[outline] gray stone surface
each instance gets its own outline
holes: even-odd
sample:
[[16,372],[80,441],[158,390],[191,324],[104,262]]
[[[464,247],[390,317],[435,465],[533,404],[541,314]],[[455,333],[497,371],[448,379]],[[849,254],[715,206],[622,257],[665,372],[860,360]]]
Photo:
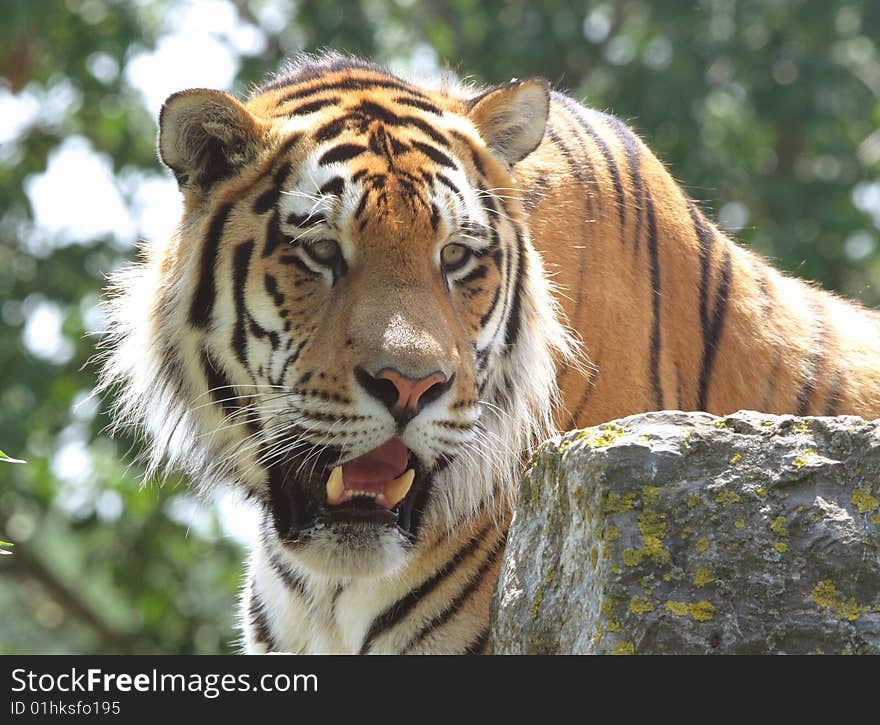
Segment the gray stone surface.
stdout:
[[855,417],[801,418],[742,412],[722,418],[700,413],[659,412],[634,416],[594,428],[570,432],[543,445],[533,457],[524,476],[493,605],[492,645],[495,653],[880,653],[880,421],[867,423]]

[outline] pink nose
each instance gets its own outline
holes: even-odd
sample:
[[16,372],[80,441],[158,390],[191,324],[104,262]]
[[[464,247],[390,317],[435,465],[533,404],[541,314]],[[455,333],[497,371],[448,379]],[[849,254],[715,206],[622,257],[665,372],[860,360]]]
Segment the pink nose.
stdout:
[[390,381],[397,390],[398,396],[394,408],[396,412],[404,412],[410,415],[415,415],[419,409],[419,401],[427,391],[437,385],[441,385],[447,381],[446,375],[440,372],[435,372],[425,377],[416,379],[407,377],[392,368],[386,368],[378,372],[377,378]]

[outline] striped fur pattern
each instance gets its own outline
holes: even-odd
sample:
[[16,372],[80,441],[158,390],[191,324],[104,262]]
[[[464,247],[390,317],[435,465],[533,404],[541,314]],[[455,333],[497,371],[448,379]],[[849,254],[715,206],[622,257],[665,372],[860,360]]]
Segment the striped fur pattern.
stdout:
[[[447,79],[433,85],[409,83],[365,61],[331,55],[304,56],[242,103],[217,91],[187,91],[169,98],[160,120],[160,154],[177,177],[187,205],[175,236],[144,248],[145,261],[117,275],[109,306],[112,323],[102,385],[118,387],[117,421],[142,426],[150,436],[150,471],[166,461],[187,471],[204,490],[230,484],[265,511],[259,541],[251,555],[240,611],[246,652],[479,653],[486,651],[489,602],[499,568],[517,472],[529,447],[555,428],[595,423],[644,410],[672,408],[728,412],[743,408],[803,414],[854,413],[872,417],[880,411],[880,349],[877,315],[779,273],[720,233],[635,135],[618,119],[590,110],[534,79],[478,90]],[[394,436],[403,440],[418,471],[397,527],[323,518],[324,482],[331,467],[375,449]],[[439,369],[451,382],[411,420],[402,422],[360,384],[357,370],[385,365],[421,375]],[[452,243],[466,248],[461,266],[444,267],[444,248]],[[307,526],[300,519],[312,510],[319,524]]]

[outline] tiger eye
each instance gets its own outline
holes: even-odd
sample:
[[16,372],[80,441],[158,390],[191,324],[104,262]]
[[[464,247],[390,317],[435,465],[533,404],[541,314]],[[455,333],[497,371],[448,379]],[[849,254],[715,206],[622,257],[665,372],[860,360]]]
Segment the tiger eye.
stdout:
[[445,246],[441,252],[441,259],[443,267],[446,272],[453,271],[464,265],[469,258],[471,253],[469,249],[461,244],[453,243]]
[[327,239],[322,239],[307,245],[307,250],[310,256],[316,261],[320,263],[327,264],[332,262],[340,256],[340,249],[339,245],[335,240]]

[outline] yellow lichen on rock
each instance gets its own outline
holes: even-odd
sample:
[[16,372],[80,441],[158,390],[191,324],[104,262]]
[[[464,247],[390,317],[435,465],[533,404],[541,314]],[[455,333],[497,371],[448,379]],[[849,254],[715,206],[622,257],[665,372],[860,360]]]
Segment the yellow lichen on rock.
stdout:
[[628,608],[629,611],[640,615],[649,612],[654,611],[655,607],[647,598],[637,595],[633,595],[630,601]]
[[543,601],[543,589],[540,587],[538,587],[532,600],[531,607],[531,615],[532,621],[537,620],[540,611],[540,607]]
[[694,581],[696,586],[700,588],[717,580],[708,568],[704,567],[697,571]]
[[780,537],[787,537],[788,535],[787,521],[786,517],[781,515],[776,517],[770,525],[770,529]]
[[690,612],[692,617],[699,622],[704,622],[713,619],[716,610],[713,604],[705,600],[700,601],[690,605]]
[[726,506],[732,504],[739,503],[741,500],[740,496],[734,491],[723,490],[716,495],[715,499],[718,504],[722,506]]
[[667,600],[664,606],[665,610],[679,617],[690,616],[696,621],[703,622],[713,619],[716,611],[714,605],[705,600],[694,603],[688,603],[672,600]]
[[617,644],[610,654],[615,655],[635,655],[635,647],[633,642],[629,641],[625,641]]
[[662,489],[656,486],[644,486],[642,490],[643,506],[652,506],[656,501]]
[[614,493],[606,493],[602,499],[602,509],[605,514],[612,515],[624,513],[633,509],[635,505],[636,497],[635,493],[630,493],[626,494],[622,497]]
[[807,465],[812,458],[818,455],[818,451],[814,449],[804,449],[797,452],[796,456],[793,462],[794,468],[800,469]]
[[828,579],[818,582],[811,592],[814,603],[821,609],[830,612],[839,620],[852,621],[858,620],[862,613],[870,611],[872,607],[865,605],[859,605],[855,598],[843,599],[832,580]]
[[578,441],[583,440],[584,444],[592,448],[606,448],[612,445],[619,439],[625,435],[625,431],[621,426],[614,424],[604,424],[597,429],[591,432],[585,432],[582,437],[577,438]]
[[868,486],[864,486],[856,489],[853,493],[850,502],[857,506],[860,514],[865,514],[877,510],[880,506],[880,500],[876,496],[872,495]]
[[623,550],[622,555],[623,563],[627,566],[633,567],[640,565],[644,557],[641,551],[631,547],[629,547]]

